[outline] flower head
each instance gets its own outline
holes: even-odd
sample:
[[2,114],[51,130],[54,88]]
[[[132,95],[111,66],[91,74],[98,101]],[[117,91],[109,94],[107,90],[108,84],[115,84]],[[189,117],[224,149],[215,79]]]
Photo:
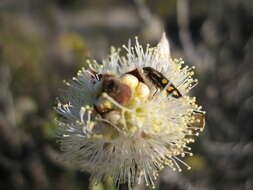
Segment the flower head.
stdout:
[[58,129],[61,147],[64,152],[63,159],[71,162],[81,168],[90,172],[92,181],[95,183],[109,177],[113,178],[116,185],[123,183],[128,183],[129,188],[143,179],[147,185],[154,187],[154,182],[160,170],[167,166],[174,170],[181,171],[181,165],[191,168],[179,158],[192,154],[188,144],[194,142],[193,136],[197,136],[204,128],[205,114],[195,102],[195,98],[187,95],[189,91],[197,84],[197,80],[193,78],[193,67],[184,66],[183,59],[172,60],[170,56],[169,44],[164,34],[159,44],[152,48],[148,45],[144,49],[139,43],[137,38],[134,46],[129,42],[128,46],[123,46],[126,52],[125,56],[120,56],[120,51],[113,49],[108,59],[104,60],[102,64],[92,62],[89,69],[82,69],[72,81],[66,83],[68,87],[64,96],[61,97],[56,110],[61,116],[58,121]]

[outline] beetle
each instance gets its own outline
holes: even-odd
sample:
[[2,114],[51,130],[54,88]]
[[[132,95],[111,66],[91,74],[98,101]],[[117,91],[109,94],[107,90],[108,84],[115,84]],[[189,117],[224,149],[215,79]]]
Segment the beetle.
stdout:
[[168,95],[172,95],[172,97],[177,98],[183,97],[182,96],[182,95],[176,87],[160,72],[156,70],[151,67],[144,67],[143,70],[146,75],[156,87],[160,89],[164,89],[166,86],[166,89],[165,89]]
[[[165,88],[166,91],[168,95],[170,95],[175,98],[177,98],[177,99],[182,97],[182,95],[178,89],[176,88],[174,84],[173,84],[160,72],[151,67],[144,67],[143,70],[144,73],[149,80],[158,88],[162,90]],[[187,125],[190,127],[194,126],[196,129],[197,130],[201,130],[204,128],[205,124],[205,112],[201,111],[194,110],[193,112],[194,122]]]

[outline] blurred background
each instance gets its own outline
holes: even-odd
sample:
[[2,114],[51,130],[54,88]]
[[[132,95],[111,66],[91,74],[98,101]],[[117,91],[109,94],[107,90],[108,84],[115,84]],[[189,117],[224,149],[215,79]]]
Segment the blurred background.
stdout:
[[[196,76],[200,81],[198,86],[192,92],[207,113],[207,124],[204,132],[192,147],[194,156],[184,160],[192,166],[192,170],[179,173],[168,170],[163,170],[157,183],[157,189],[162,190],[228,190],[253,190],[253,184],[253,42],[253,0],[247,0],[105,0],[0,0],[0,190],[24,190],[28,189],[39,190],[49,189],[74,190],[82,190],[89,189],[89,174],[78,170],[70,165],[60,162],[57,158],[61,153],[56,142],[53,106],[63,84],[62,79],[71,79],[81,67],[85,66],[87,58],[102,60],[108,53],[111,45],[118,47],[137,35],[143,44],[148,43],[155,45],[160,38],[163,31],[167,32],[171,45],[173,58],[183,57],[188,65],[196,65]],[[111,182],[107,181],[92,189],[101,190],[113,190]],[[139,185],[134,190],[148,189],[144,186]],[[126,190],[127,186],[123,185],[119,189]]]

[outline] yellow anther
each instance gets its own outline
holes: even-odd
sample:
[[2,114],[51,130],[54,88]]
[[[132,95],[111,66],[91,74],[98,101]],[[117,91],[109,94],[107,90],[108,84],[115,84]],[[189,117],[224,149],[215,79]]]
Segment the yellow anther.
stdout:
[[139,81],[138,80],[136,77],[130,74],[126,74],[124,75],[120,78],[121,82],[127,85],[132,89],[130,90],[135,90],[135,89],[137,86]]
[[119,112],[115,111],[110,111],[110,112],[105,114],[104,117],[106,119],[110,121],[114,124],[118,124],[116,123],[120,120],[121,116]]
[[150,92],[150,90],[147,85],[141,82],[139,82],[136,88],[136,89],[135,93],[137,97],[143,98],[147,98],[149,96]]

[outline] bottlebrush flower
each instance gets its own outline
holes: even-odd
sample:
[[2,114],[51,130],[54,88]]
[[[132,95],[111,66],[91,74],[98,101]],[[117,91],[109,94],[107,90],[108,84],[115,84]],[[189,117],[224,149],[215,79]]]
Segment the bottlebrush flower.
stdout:
[[144,180],[147,185],[153,187],[159,171],[167,166],[176,171],[181,171],[181,165],[191,168],[180,158],[191,154],[188,144],[194,142],[193,136],[198,136],[199,132],[203,130],[205,122],[205,114],[195,102],[195,98],[187,95],[189,91],[197,84],[197,80],[193,78],[193,67],[184,66],[183,59],[171,59],[168,40],[164,34],[159,44],[152,48],[148,45],[144,49],[139,43],[137,38],[134,46],[129,42],[128,46],[123,46],[126,52],[125,56],[120,56],[120,51],[113,49],[108,59],[99,64],[94,61],[90,63],[90,69],[81,69],[71,82],[66,83],[68,87],[65,92],[60,98],[56,109],[60,116],[57,122],[61,147],[64,152],[62,158],[91,173],[91,182],[96,183],[112,176],[116,186],[122,183],[128,183],[129,188]]

